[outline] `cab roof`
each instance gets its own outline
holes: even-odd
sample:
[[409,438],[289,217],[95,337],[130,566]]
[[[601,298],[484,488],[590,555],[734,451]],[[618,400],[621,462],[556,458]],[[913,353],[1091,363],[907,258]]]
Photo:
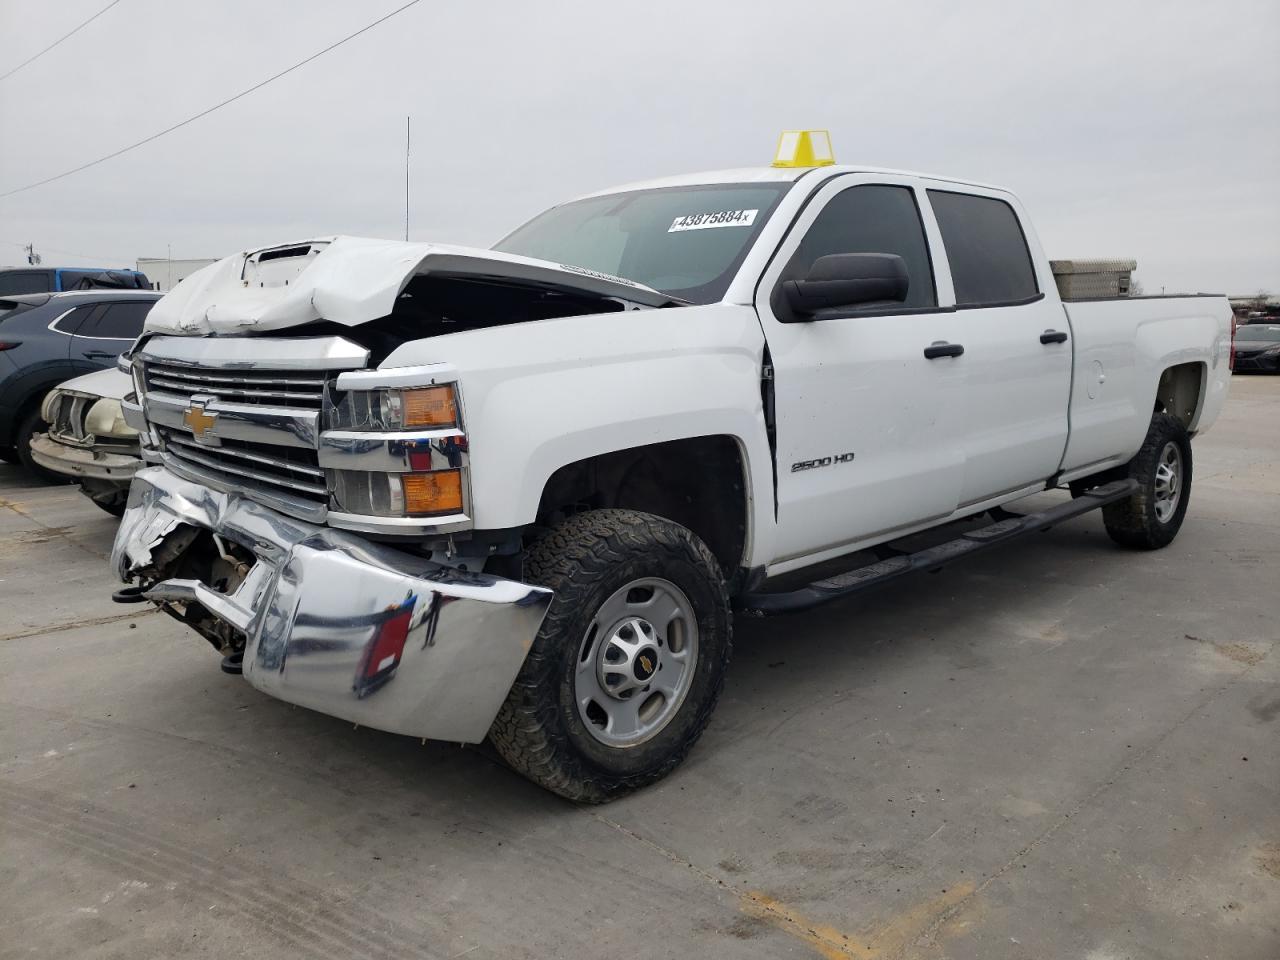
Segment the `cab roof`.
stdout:
[[913,177],[957,184],[991,190],[1008,191],[999,186],[947,176],[864,165],[837,164],[813,167],[754,167],[723,169],[676,175],[635,182],[596,191],[576,198],[581,199],[627,192],[674,187],[744,183],[793,182],[816,172],[823,179],[833,175],[853,173],[866,173]]

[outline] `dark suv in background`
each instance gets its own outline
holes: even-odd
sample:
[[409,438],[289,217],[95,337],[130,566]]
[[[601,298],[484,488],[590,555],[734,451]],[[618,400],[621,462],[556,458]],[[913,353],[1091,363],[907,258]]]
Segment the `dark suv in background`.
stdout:
[[68,291],[86,289],[134,289],[151,290],[151,283],[145,275],[135,270],[123,269],[32,267],[0,267],[0,297],[35,293]]
[[0,459],[20,462],[41,479],[61,482],[65,479],[38,466],[31,458],[30,437],[47,429],[39,409],[47,391],[75,376],[113,365],[118,355],[128,348],[141,332],[145,316],[162,294],[144,290],[93,290],[0,297]]

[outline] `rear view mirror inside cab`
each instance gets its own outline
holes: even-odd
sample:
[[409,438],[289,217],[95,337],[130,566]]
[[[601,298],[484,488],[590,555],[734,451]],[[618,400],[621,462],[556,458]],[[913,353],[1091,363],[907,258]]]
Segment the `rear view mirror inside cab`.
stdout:
[[873,303],[901,303],[906,300],[909,288],[908,272],[903,258],[897,255],[874,253],[850,253],[821,256],[814,261],[808,273],[803,279],[784,280],[781,285],[786,304],[795,320],[823,319],[823,314],[837,309],[861,306]]

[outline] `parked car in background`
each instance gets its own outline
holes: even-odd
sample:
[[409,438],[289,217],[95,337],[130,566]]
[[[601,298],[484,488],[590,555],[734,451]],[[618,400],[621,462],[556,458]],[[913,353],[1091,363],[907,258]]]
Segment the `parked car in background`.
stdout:
[[1280,324],[1272,323],[1252,323],[1237,328],[1235,339],[1235,372],[1280,372]]
[[124,421],[121,402],[133,388],[131,377],[116,368],[109,368],[78,377],[50,391],[43,402],[41,416],[48,425],[48,432],[35,434],[31,441],[31,457],[41,467],[76,481],[87,496],[103,509],[117,517],[123,514],[132,477],[141,464],[138,432]]
[[48,391],[74,377],[110,366],[141,332],[144,318],[161,295],[151,291],[90,290],[81,292],[46,293],[0,298],[0,460],[19,461],[41,479],[60,482],[66,478],[35,463],[30,450],[32,436],[47,429],[40,408]]
[[136,270],[125,268],[120,269],[36,267],[0,267],[0,296],[93,289],[136,289],[149,290],[153,287],[146,275]]

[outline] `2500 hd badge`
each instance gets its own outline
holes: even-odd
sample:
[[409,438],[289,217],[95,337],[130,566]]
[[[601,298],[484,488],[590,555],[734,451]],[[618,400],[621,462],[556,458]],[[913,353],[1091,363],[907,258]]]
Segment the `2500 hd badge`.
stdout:
[[791,473],[795,473],[853,461],[856,456],[852,451],[812,460],[795,462],[791,466]]

